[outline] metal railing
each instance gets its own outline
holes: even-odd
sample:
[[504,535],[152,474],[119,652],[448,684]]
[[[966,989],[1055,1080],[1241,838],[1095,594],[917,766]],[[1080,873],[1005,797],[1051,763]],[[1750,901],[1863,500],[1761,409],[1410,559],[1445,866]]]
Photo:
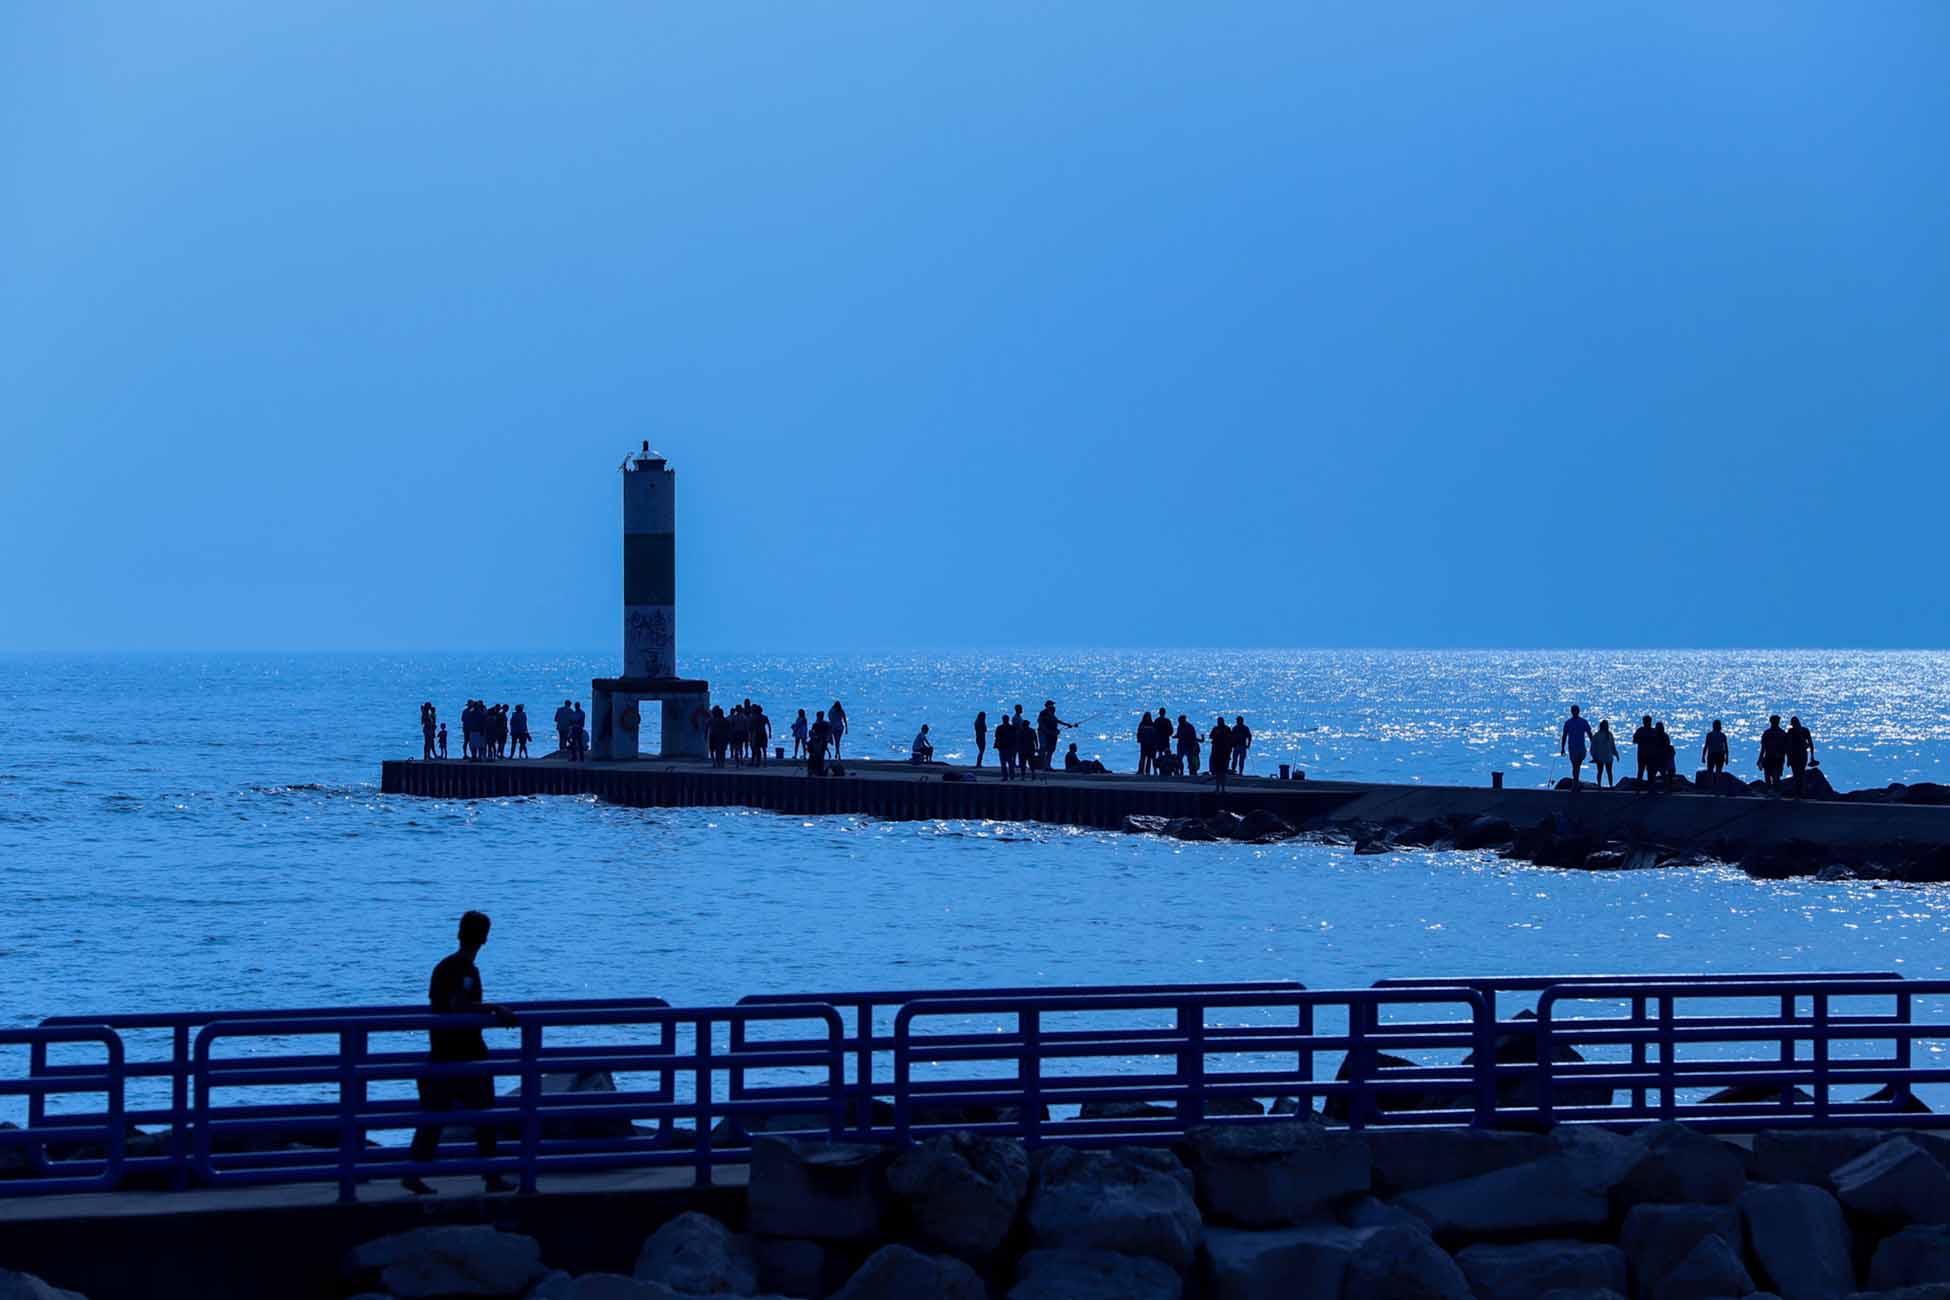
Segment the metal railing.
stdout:
[[[421,1052],[380,1050],[374,1037],[496,1025],[488,1016],[416,1015],[214,1021],[196,1035],[193,1066],[193,1169],[211,1185],[337,1180],[342,1200],[352,1200],[361,1181],[446,1173],[515,1174],[524,1192],[533,1192],[540,1174],[689,1164],[700,1183],[710,1183],[713,1164],[749,1158],[745,1144],[713,1138],[717,1120],[782,1104],[827,1115],[826,1137],[841,1133],[844,1099],[840,1017],[831,1007],[651,1007],[542,1011],[518,1015],[518,1048],[493,1050],[479,1060],[432,1062]],[[368,1146],[370,1133],[437,1126],[511,1132],[516,1150],[510,1155],[436,1145],[434,1161],[402,1159],[398,1147]],[[485,1079],[490,1106],[428,1110],[417,1100],[373,1096],[374,1085]],[[755,1044],[741,1049],[719,1048],[720,1030],[757,1022],[819,1022],[827,1030],[814,1047]],[[778,1091],[776,1101],[744,1102],[718,1098],[723,1077],[733,1070],[789,1070],[818,1077]],[[330,1133],[335,1146],[270,1152],[219,1153],[221,1139],[299,1132]],[[544,1074],[599,1072],[616,1079],[648,1074],[653,1086],[584,1093],[547,1093]],[[218,1046],[322,1035],[335,1040],[333,1051],[297,1056],[219,1055]],[[220,1100],[223,1090],[262,1091],[272,1087],[323,1089],[331,1100],[300,1105]],[[550,1046],[551,1031],[623,1027],[657,1030],[656,1042],[613,1040]],[[666,1134],[681,1119],[695,1124],[687,1145],[672,1144]],[[519,1080],[514,1095],[493,1096],[491,1081],[509,1075]]]
[[[0,1181],[0,1190],[15,1195],[112,1189],[120,1183],[124,1170],[127,1125],[124,1112],[124,1049],[119,1036],[102,1026],[40,1026],[0,1030],[0,1048],[25,1045],[33,1055],[43,1053],[48,1044],[95,1044],[103,1049],[102,1061],[72,1067],[58,1077],[35,1076],[31,1064],[25,1078],[0,1078],[0,1096],[27,1096],[31,1109],[50,1095],[102,1095],[102,1110],[89,1113],[83,1122],[52,1128],[32,1121],[23,1128],[0,1128],[0,1154],[16,1152],[23,1165],[37,1170],[37,1176]],[[53,1172],[44,1152],[50,1143],[69,1156]]]
[[[1817,978],[1794,981],[1700,981],[1653,986],[1624,982],[1556,986],[1538,995],[1535,1063],[1532,1067],[1537,1122],[1679,1120],[1699,1128],[1728,1130],[1825,1125],[1939,1127],[1950,1124],[1950,1115],[1932,1114],[1916,1099],[1916,1087],[1950,1084],[1950,1067],[1916,1068],[1913,1049],[1919,1041],[1950,1047],[1950,1019],[1918,1020],[1917,1001],[1950,996],[1950,981]],[[1626,1105],[1594,1106],[1579,1096],[1593,1090],[1625,1090],[1631,1099]],[[1563,1009],[1578,1004],[1626,1004],[1625,1014],[1565,1016]],[[1586,1051],[1629,1054],[1629,1059],[1569,1060]],[[1837,1097],[1836,1089],[1882,1085],[1862,1096]],[[1888,1005],[1888,1010],[1837,1007],[1843,1001]],[[1725,1011],[1726,1003],[1755,1004],[1768,1009]],[[1701,1002],[1722,1004],[1701,1014],[1688,1012]],[[1751,1054],[1754,1044],[1772,1048],[1772,1056]]]
[[[851,1068],[848,1097],[848,1129],[860,1137],[871,1138],[877,1129],[887,1129],[895,1085],[891,1065],[895,1042],[893,1019],[900,1009],[913,1002],[946,998],[993,1000],[1085,996],[1218,993],[1270,990],[1298,990],[1306,987],[1297,981],[1266,981],[1172,984],[1028,986],[963,989],[925,989],[750,995],[740,999],[736,1005],[829,1005],[845,1013],[851,1026],[844,1043]],[[759,1100],[765,1091],[751,1088],[738,1072],[732,1076],[732,1097]],[[733,1025],[733,1047],[745,1046],[743,1025]],[[876,1116],[876,1103],[886,1107],[886,1113]],[[953,1044],[951,1035],[935,1041]],[[884,1073],[879,1067],[883,1060],[890,1066]]]
[[[112,1030],[124,1038],[124,1078],[134,1083],[129,1092],[141,1092],[147,1080],[167,1080],[168,1104],[148,1106],[133,1098],[125,1117],[128,1125],[167,1126],[159,1154],[126,1155],[125,1168],[131,1175],[164,1174],[170,1187],[187,1186],[191,1152],[191,1084],[193,1035],[205,1026],[223,1020],[310,1020],[367,1016],[393,1016],[425,1014],[425,1005],[384,1004],[333,1008],[291,1008],[56,1016],[42,1019],[42,1027],[98,1026]],[[601,1008],[667,1007],[669,1002],[660,998],[614,998],[534,1001],[507,1005],[520,1013]],[[29,1099],[29,1123],[35,1127],[66,1127],[89,1122],[90,1116],[50,1113],[44,1093],[36,1092]],[[31,1049],[32,1077],[61,1078],[89,1068],[50,1061],[47,1041],[36,1042]],[[169,1034],[166,1057],[143,1056],[128,1051],[151,1034]]]
[[[1310,1110],[1313,1098],[1345,1097],[1354,1127],[1374,1122],[1391,1094],[1444,1089],[1460,1102],[1397,1117],[1398,1121],[1430,1125],[1488,1123],[1494,1119],[1495,1095],[1491,1046],[1495,1029],[1485,996],[1470,989],[1285,990],[1004,998],[946,998],[911,1002],[897,1012],[894,1035],[894,1141],[953,1128],[1016,1133],[1032,1144],[1052,1140],[1051,1126],[1065,1143],[1097,1145],[1157,1140],[1209,1121],[1250,1122],[1250,1117],[1225,1118],[1216,1104],[1290,1093],[1300,1114]],[[1386,1049],[1474,1054],[1477,1065],[1426,1065],[1410,1077],[1380,1067],[1377,1056]],[[988,1032],[935,1036],[915,1033],[917,1020],[973,1015],[1012,1017],[1014,1024]],[[931,1108],[1011,1107],[1014,1118],[982,1124],[917,1124],[916,1111],[922,1103]],[[1384,1008],[1447,1005],[1463,1014],[1450,1020],[1383,1022]],[[1169,1060],[1170,1067],[1133,1072],[1050,1068],[1109,1059]],[[1250,1010],[1290,1015],[1291,1024],[1214,1024],[1211,1013]],[[1012,1069],[916,1080],[915,1066],[989,1064]],[[1164,1101],[1172,1111],[1084,1117],[1082,1108],[1093,1103],[1123,1103],[1149,1109]],[[1168,1013],[1169,1024],[1154,1029],[1092,1023],[1149,1011]],[[1345,1067],[1334,1079],[1320,1079],[1315,1058],[1322,1053],[1340,1055]],[[1051,1125],[1047,1107],[1077,1105],[1080,1116]],[[1339,1010],[1343,1026],[1322,1028],[1321,1010]],[[1052,1028],[1047,1019],[1064,1015],[1082,1027]],[[1231,1060],[1243,1068],[1213,1071],[1213,1059]],[[1291,1067],[1273,1063],[1290,1055]]]
[[[752,996],[731,1007],[672,1008],[655,999],[528,1003],[480,1061],[430,1061],[425,1033],[492,1022],[401,1008],[129,1016],[0,1032],[0,1044],[32,1062],[18,1078],[0,1072],[0,1097],[26,1098],[28,1127],[0,1132],[0,1196],[129,1185],[131,1177],[164,1168],[175,1185],[335,1181],[345,1198],[367,1180],[446,1173],[511,1174],[529,1191],[544,1174],[676,1165],[709,1182],[714,1166],[748,1160],[754,1131],[895,1144],[959,1128],[1080,1144],[1166,1141],[1201,1123],[1253,1123],[1271,1099],[1348,1126],[1538,1126],[1670,1119],[1726,1131],[1815,1124],[1946,1126],[1950,1117],[1921,1110],[1921,1092],[1950,1096],[1950,1066],[1917,1068],[1950,1045],[1950,981],[1911,981],[1872,971],[1835,976],[1594,976],[1385,981],[1370,989],[1310,990],[1298,984],[1099,986]],[[437,1125],[459,1140],[483,1125],[498,1135],[492,1154],[448,1141],[430,1162],[412,1159],[404,1133]],[[414,1093],[419,1080],[457,1089],[470,1077],[490,1082],[463,1110],[428,1109]],[[165,1154],[132,1156],[133,1126],[138,1121],[169,1126]],[[125,1060],[124,1039],[167,1032],[171,1048],[159,1059]],[[134,1083],[169,1092],[168,1104],[130,1105]],[[565,1090],[563,1076],[592,1075],[602,1091]],[[1535,995],[1534,1019],[1510,1010]]]

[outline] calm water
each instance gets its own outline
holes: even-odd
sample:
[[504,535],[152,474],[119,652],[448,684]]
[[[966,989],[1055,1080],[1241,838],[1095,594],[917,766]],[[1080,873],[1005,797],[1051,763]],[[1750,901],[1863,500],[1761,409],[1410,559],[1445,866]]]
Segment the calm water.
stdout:
[[[0,659],[0,712],[13,726],[0,791],[0,1024],[61,1012],[416,1000],[462,909],[481,906],[497,923],[482,964],[491,997],[651,994],[697,1002],[763,991],[960,984],[1292,977],[1325,987],[1392,975],[1497,972],[1886,968],[1942,974],[1950,889],[1755,881],[1720,869],[1592,875],[1507,865],[1486,854],[1353,856],[1326,846],[1193,845],[1036,826],[789,818],[764,813],[624,810],[567,798],[441,804],[378,795],[379,759],[418,752],[417,703],[431,697],[451,722],[466,695],[528,704],[538,723],[609,663],[577,657],[191,656]],[[900,754],[922,720],[946,756],[961,751],[973,711],[1056,696],[1084,751],[1129,767],[1137,708],[1249,716],[1256,771],[1287,760],[1317,776],[1480,783],[1495,766],[1523,785],[1554,778],[1555,724],[1569,701],[1615,719],[1654,710],[1693,745],[1706,719],[1727,718],[1744,753],[1767,711],[1798,712],[1813,723],[1829,777],[1842,787],[1950,777],[1950,656],[1937,654],[1213,653],[691,659],[722,698],[759,697],[778,721],[843,697],[855,724],[849,752]]]

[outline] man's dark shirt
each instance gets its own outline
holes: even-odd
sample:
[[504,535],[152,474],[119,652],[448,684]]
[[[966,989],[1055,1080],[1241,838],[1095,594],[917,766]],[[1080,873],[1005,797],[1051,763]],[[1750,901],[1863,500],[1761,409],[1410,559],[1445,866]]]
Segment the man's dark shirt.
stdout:
[[1761,754],[1763,759],[1778,762],[1784,758],[1787,748],[1787,733],[1777,727],[1771,727],[1763,731],[1761,739]]
[[[463,953],[457,952],[441,960],[433,970],[429,990],[429,1005],[435,1013],[477,1012],[482,1004],[483,996],[479,971]],[[486,1047],[479,1027],[461,1029],[432,1029],[429,1034],[432,1058],[439,1061],[475,1060],[486,1057]]]
[[1656,742],[1656,732],[1651,726],[1642,725],[1633,732],[1633,744],[1638,747],[1643,747]]
[[1786,733],[1787,740],[1786,745],[1789,761],[1796,763],[1806,763],[1812,742],[1811,732],[1804,726],[1789,727]]

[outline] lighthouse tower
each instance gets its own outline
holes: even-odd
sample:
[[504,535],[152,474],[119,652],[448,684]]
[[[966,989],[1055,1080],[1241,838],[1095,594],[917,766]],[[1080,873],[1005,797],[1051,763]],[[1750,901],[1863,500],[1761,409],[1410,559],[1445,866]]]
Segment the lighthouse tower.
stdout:
[[710,709],[708,682],[677,677],[676,655],[675,471],[645,443],[622,464],[623,544],[622,587],[623,659],[621,676],[592,680],[591,757],[626,761],[640,756],[644,703],[660,706],[662,757],[697,757],[706,754],[706,720]]
[[646,441],[640,454],[631,458],[623,466],[623,673],[624,677],[665,678],[675,677],[675,473],[663,458],[652,454]]

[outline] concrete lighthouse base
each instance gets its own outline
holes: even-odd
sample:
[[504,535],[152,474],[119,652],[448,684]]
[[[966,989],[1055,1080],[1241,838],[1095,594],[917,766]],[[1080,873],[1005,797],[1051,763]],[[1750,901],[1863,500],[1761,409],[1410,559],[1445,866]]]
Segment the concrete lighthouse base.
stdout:
[[707,753],[707,727],[710,710],[709,686],[707,681],[669,677],[620,677],[592,679],[592,715],[590,721],[590,757],[600,760],[631,760],[639,757],[640,715],[646,701],[661,706],[661,757],[704,757]]

